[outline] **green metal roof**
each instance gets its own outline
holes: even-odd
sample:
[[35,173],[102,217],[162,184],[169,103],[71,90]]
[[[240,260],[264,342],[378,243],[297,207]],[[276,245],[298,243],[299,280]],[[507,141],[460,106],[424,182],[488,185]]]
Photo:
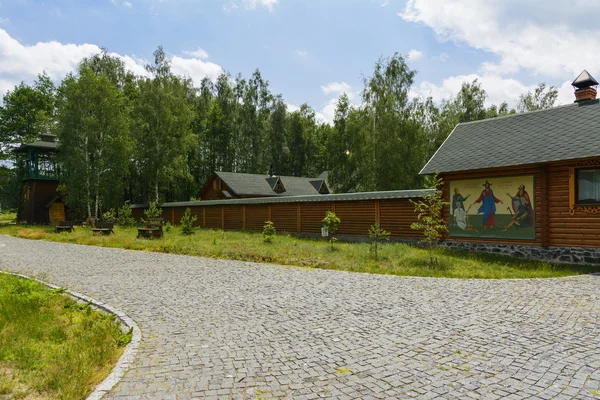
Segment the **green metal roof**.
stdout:
[[458,124],[450,135],[419,173],[426,174],[484,169],[533,164],[594,157],[600,156],[600,105],[598,99],[542,110],[473,122]]
[[[362,201],[367,200],[381,200],[411,198],[421,198],[427,194],[433,193],[433,189],[422,189],[420,190],[408,190],[352,193],[302,196],[288,196],[261,198],[255,198],[224,200],[196,201],[163,203],[158,204],[159,207],[184,207],[201,206],[224,205],[240,205],[263,204],[293,203],[302,202]],[[147,208],[149,204],[134,204],[130,208]]]

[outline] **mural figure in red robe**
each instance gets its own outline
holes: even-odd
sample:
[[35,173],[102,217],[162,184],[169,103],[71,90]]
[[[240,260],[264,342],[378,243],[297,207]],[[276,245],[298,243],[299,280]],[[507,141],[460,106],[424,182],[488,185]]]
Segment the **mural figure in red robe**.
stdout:
[[481,207],[479,208],[478,213],[483,213],[483,229],[495,227],[495,221],[496,203],[503,203],[503,201],[495,197],[491,188],[491,183],[487,180],[483,185],[484,189],[478,199],[475,200],[473,204],[478,203],[482,203]]
[[508,192],[507,195],[512,199],[512,207],[514,211],[511,220],[504,229],[504,231],[508,230],[511,226],[516,226],[518,230],[519,228],[533,225],[534,221],[533,211],[531,201],[529,196],[525,189],[525,187],[522,183],[518,188],[518,192],[515,196],[511,196]]

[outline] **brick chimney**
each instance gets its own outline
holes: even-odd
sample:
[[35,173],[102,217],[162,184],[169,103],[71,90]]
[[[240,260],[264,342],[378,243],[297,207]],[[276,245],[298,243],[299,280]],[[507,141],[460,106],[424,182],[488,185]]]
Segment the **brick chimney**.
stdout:
[[579,103],[579,102],[595,100],[597,93],[596,87],[598,86],[598,82],[585,70],[572,82],[572,85],[575,89],[575,102]]

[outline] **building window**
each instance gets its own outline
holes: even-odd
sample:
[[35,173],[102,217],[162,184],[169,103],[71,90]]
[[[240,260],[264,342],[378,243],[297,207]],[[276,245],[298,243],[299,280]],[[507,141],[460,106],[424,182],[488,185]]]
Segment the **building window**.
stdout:
[[277,192],[281,192],[285,191],[285,189],[281,180],[278,180],[277,185],[276,183],[275,191]]
[[576,169],[576,183],[577,187],[576,194],[576,204],[600,204],[600,168],[596,168],[592,169]]

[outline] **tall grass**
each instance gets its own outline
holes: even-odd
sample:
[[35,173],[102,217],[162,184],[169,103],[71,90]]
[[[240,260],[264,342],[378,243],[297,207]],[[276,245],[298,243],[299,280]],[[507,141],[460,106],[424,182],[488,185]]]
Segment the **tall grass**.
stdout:
[[522,260],[494,255],[452,250],[436,250],[438,265],[430,265],[427,251],[404,244],[396,243],[383,244],[380,248],[377,261],[369,249],[369,243],[338,243],[333,251],[326,241],[299,238],[286,235],[277,235],[271,243],[265,243],[260,233],[199,229],[191,236],[182,235],[179,227],[175,227],[161,239],[153,240],[136,239],[137,232],[135,228],[115,228],[115,235],[94,237],[88,228],[77,227],[74,232],[55,234],[52,227],[0,226],[0,233],[26,238],[128,249],[200,256],[215,258],[272,263],[304,267],[343,270],[349,271],[408,276],[467,278],[542,278],[575,275],[600,271],[598,266],[567,265],[536,261]]
[[12,222],[16,220],[16,213],[12,212],[3,212],[1,213],[0,214],[0,224],[4,223],[8,223]]
[[130,334],[122,332],[113,316],[94,311],[90,305],[78,303],[58,290],[53,291],[34,281],[0,273],[0,397],[7,395],[11,398],[30,396],[37,398],[83,399],[108,374],[122,353],[124,346],[130,341]]

